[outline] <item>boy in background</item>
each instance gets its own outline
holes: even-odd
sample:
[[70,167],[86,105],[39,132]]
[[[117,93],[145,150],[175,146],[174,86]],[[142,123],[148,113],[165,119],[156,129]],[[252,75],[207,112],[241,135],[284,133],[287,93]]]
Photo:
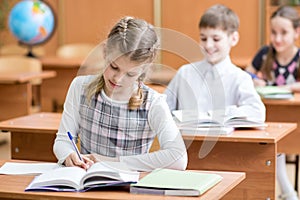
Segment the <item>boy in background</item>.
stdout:
[[176,110],[198,110],[198,112],[216,111],[222,110],[226,113],[234,113],[240,115],[246,116],[257,121],[265,122],[265,107],[255,89],[250,75],[242,70],[231,62],[230,55],[230,50],[238,43],[239,39],[238,26],[239,28],[239,18],[232,10],[223,5],[214,5],[206,11],[199,21],[200,37],[200,46],[205,58],[204,60],[182,66],[169,84],[165,92],[167,96],[167,102],[171,111]]
[[[250,75],[232,63],[230,57],[230,50],[238,43],[239,39],[238,26],[239,28],[239,18],[232,10],[223,5],[214,5],[207,10],[201,18],[199,23],[200,35],[200,46],[205,58],[204,60],[198,62],[187,64],[181,67],[164,92],[167,96],[167,102],[171,111],[176,110],[197,110],[198,112],[219,111],[211,113],[217,113],[212,117],[218,117],[231,114],[241,116],[245,116],[250,119],[260,122],[264,122],[266,109],[255,89],[253,82]],[[277,157],[277,177],[287,177],[286,169],[278,166],[285,166],[285,161],[280,154]],[[286,188],[280,187],[283,193],[282,198],[288,200],[293,200],[298,199],[296,193],[283,190]],[[282,181],[282,179],[278,179],[281,186],[288,181]]]

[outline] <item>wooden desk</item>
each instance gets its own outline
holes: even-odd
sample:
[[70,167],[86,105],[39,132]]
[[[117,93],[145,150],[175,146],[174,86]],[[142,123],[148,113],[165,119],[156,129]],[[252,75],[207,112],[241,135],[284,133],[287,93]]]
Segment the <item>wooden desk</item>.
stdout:
[[[199,171],[205,173],[215,173],[221,175],[224,179],[214,187],[201,196],[199,197],[182,197],[166,196],[152,195],[130,194],[128,189],[124,188],[123,190],[114,190],[90,191],[81,193],[77,192],[24,192],[24,190],[32,180],[34,176],[28,176],[0,175],[0,199],[40,199],[57,200],[90,199],[128,199],[163,200],[175,199],[202,200],[214,200],[221,199],[225,194],[231,190],[241,182],[245,177],[245,173],[241,172],[230,172],[208,171]],[[4,161],[0,161],[0,166],[6,162]]]
[[53,145],[59,125],[61,117],[61,113],[37,113],[29,115],[8,120],[0,122],[0,130],[5,130],[11,132],[11,158],[14,159],[36,160],[39,161],[57,161],[57,160],[53,153]]
[[32,96],[32,86],[30,81],[34,79],[39,78],[43,79],[55,77],[56,73],[53,71],[44,71],[40,72],[34,72],[22,73],[6,74],[4,73],[0,74],[0,111],[1,109],[0,116],[0,121],[19,116],[30,114],[31,110]]
[[[183,135],[187,148],[189,160],[188,165],[188,169],[207,170],[242,171],[246,172],[246,179],[239,185],[225,196],[224,199],[232,200],[233,199],[275,199],[276,162],[276,159],[278,142],[291,132],[296,129],[296,123],[267,123],[270,125],[264,130],[241,130],[235,131],[230,135],[204,137],[206,136],[188,136],[183,133]],[[207,156],[199,156],[199,152],[207,152]]]
[[53,57],[45,57],[40,59],[43,66],[43,70],[54,70],[57,74],[55,78],[44,81],[42,85],[42,92],[41,96],[42,96],[41,100],[42,104],[42,111],[49,112],[58,112],[62,111],[62,106],[64,102],[69,86],[72,80],[76,77],[82,63],[84,59],[75,58],[65,59],[67,58]]
[[285,100],[281,100],[263,99],[263,101],[266,107],[266,117],[267,121],[282,122],[293,122],[298,124],[297,129],[290,134],[282,140],[279,141],[278,146],[278,150],[279,152],[283,152],[289,154],[300,154],[300,147],[299,143],[300,139],[300,94],[296,92],[293,99]]

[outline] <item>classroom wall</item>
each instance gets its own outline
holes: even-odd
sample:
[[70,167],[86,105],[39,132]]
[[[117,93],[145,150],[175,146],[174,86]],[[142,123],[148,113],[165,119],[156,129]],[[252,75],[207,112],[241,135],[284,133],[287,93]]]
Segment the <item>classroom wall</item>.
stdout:
[[[162,27],[173,29],[184,33],[189,36],[197,42],[199,41],[199,33],[198,24],[201,16],[206,9],[213,5],[218,3],[223,4],[229,7],[236,12],[240,19],[240,26],[239,30],[240,36],[240,40],[237,46],[233,48],[231,54],[233,58],[238,58],[247,60],[248,58],[253,56],[259,47],[260,36],[259,31],[259,0],[244,1],[236,0],[189,0],[185,1],[179,0],[162,0]],[[175,68],[178,68],[179,65],[184,63],[185,61],[167,53],[165,53],[163,57],[163,62],[166,64]]]
[[[244,1],[236,0],[177,0],[90,0],[47,0],[56,12],[58,23],[56,31],[52,38],[44,45],[47,55],[54,55],[57,47],[63,44],[79,42],[84,42],[97,43],[104,40],[109,30],[116,21],[123,16],[130,15],[144,19],[153,24],[160,25],[165,28],[174,30],[186,35],[197,44],[199,40],[198,26],[198,22],[202,13],[209,7],[214,4],[219,3],[225,4],[231,8],[239,15],[241,23],[239,31],[241,36],[239,44],[233,48],[232,53],[233,58],[239,58],[246,59],[253,56],[259,47],[260,36],[259,27],[259,0]],[[161,60],[163,64],[176,69],[187,61],[178,55],[173,55],[167,52],[163,52],[161,56]],[[7,31],[4,43],[17,43],[16,39]],[[193,55],[194,60],[201,58],[201,55]]]

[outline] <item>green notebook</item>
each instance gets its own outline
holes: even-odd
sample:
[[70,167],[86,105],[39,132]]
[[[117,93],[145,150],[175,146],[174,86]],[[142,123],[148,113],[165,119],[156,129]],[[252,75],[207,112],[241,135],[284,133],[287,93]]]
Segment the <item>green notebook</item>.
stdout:
[[262,98],[271,99],[288,99],[293,98],[293,94],[292,91],[288,90],[288,89],[276,86],[265,86],[263,87],[256,87],[256,90],[258,93]]
[[194,171],[183,171],[167,169],[156,169],[147,175],[135,184],[131,184],[130,189],[130,193],[141,194],[154,194],[161,195],[184,196],[199,196],[201,195],[214,186],[222,180],[222,176],[217,174],[207,173],[202,173]]

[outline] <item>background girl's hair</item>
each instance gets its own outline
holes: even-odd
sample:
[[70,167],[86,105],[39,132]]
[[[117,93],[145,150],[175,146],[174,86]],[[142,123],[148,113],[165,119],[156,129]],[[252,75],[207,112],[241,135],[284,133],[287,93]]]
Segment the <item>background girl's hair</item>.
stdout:
[[208,28],[206,27],[213,28],[220,28],[225,31],[229,33],[232,33],[238,30],[239,26],[239,19],[235,12],[233,11],[229,8],[223,5],[219,4],[218,4],[211,7],[207,10],[205,12],[202,16],[199,23],[199,28]]
[[[106,68],[110,62],[119,57],[124,56],[130,60],[139,63],[148,63],[152,62],[155,58],[159,43],[157,35],[152,25],[141,19],[137,19],[129,16],[123,18],[118,22],[114,26],[111,30],[108,36],[104,50],[104,52],[106,59]],[[99,94],[99,93],[104,86],[103,72],[101,72],[98,77],[87,86],[87,96],[89,102],[92,96]]]
[[[297,10],[290,6],[281,6],[271,15],[270,19],[272,19],[276,17],[281,17],[287,19],[291,21],[294,29],[298,29],[296,28],[300,27],[300,18]],[[275,49],[274,49],[271,44],[266,57],[262,65],[261,71],[264,75],[264,78],[268,80],[272,81],[273,78],[271,73],[272,71],[273,64],[275,59],[276,53]],[[297,77],[300,77],[300,73],[299,66],[298,64],[298,72]],[[296,63],[300,63],[299,61]]]

